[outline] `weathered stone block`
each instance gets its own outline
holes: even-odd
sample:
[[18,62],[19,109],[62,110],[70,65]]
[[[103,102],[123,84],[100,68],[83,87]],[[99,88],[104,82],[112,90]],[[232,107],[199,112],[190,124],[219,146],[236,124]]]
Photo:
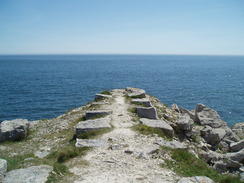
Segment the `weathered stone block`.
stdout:
[[85,132],[91,130],[96,130],[106,128],[111,128],[110,123],[110,119],[108,118],[98,118],[98,119],[83,121],[79,122],[76,126],[76,135],[78,136],[80,133]]
[[151,119],[158,119],[156,108],[152,107],[138,107],[137,109],[137,113],[139,117]]
[[155,128],[159,128],[162,129],[163,132],[172,137],[173,137],[174,133],[174,131],[172,127],[164,121],[162,120],[155,120],[143,118],[141,120],[140,118],[140,123],[147,126]]
[[112,111],[108,110],[110,111],[102,110],[98,110],[100,111],[97,110],[95,111],[86,111],[86,120],[87,120],[94,117],[102,117],[108,115],[112,113]]
[[25,119],[17,119],[15,120],[7,121],[3,121],[0,125],[0,142],[9,141],[17,141],[21,140],[27,136],[27,134],[29,126],[29,122]]

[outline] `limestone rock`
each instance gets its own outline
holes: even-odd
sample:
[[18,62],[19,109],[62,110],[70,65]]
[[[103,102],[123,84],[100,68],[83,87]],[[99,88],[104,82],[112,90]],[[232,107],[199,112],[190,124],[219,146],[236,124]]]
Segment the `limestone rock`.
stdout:
[[137,113],[139,117],[151,119],[155,119],[159,118],[157,116],[157,112],[155,108],[153,107],[138,107],[137,109]]
[[231,127],[232,130],[239,138],[244,139],[244,122],[240,123],[238,123]]
[[108,143],[104,141],[100,140],[92,139],[76,139],[76,143],[75,146],[78,147],[101,147],[108,146]]
[[132,101],[131,102],[135,104],[139,103],[140,104],[141,104],[146,107],[152,107],[152,105],[149,99],[144,99],[146,98],[142,99],[132,99]]
[[17,141],[21,140],[27,136],[27,132],[29,127],[29,122],[25,119],[17,119],[15,120],[7,121],[3,121],[0,125],[0,142],[9,141]]
[[202,136],[206,141],[208,143],[213,145],[217,144],[222,140],[226,133],[224,129],[218,128],[214,129],[216,128],[212,128],[208,126],[205,127],[205,128],[201,130],[201,134]]
[[174,140],[172,141],[167,141],[162,139],[155,142],[155,143],[161,146],[165,146],[173,149],[186,149],[186,146],[180,142]]
[[213,168],[219,172],[223,172],[222,173],[226,171],[226,167],[225,163],[222,162],[222,161],[218,161],[214,163]]
[[0,174],[4,174],[7,170],[7,161],[3,159],[0,159]]
[[95,111],[86,111],[86,120],[91,119],[89,118],[100,117],[105,116],[110,114],[113,112],[109,110],[97,110]]
[[189,131],[191,131],[194,124],[193,120],[189,117],[191,116],[184,114],[186,115],[181,114],[183,115],[180,115],[178,120],[176,122],[177,126],[182,130]]
[[98,118],[98,119],[82,121],[77,124],[76,127],[76,135],[78,136],[80,133],[85,132],[91,130],[96,130],[106,128],[111,128],[110,123],[110,119],[108,118]]
[[188,114],[193,121],[197,120],[196,119],[196,117],[195,113],[192,112],[184,108],[179,108],[180,113],[183,114]]
[[244,163],[244,149],[241,150],[237,152],[229,153],[225,154],[225,158],[228,159],[239,162],[240,163]]
[[46,151],[38,151],[34,153],[36,157],[37,157],[41,159],[42,159],[48,155],[50,153]]
[[209,178],[205,176],[196,176],[194,177],[186,177],[182,178],[177,182],[180,183],[214,183],[214,181]]
[[195,110],[196,120],[200,125],[207,125],[213,128],[218,128],[224,126],[226,126],[226,123],[220,119],[220,117],[216,111],[202,104],[198,104]]
[[155,128],[159,128],[162,129],[163,132],[172,137],[173,137],[174,133],[174,131],[172,127],[164,121],[162,120],[155,120],[151,119],[141,118],[140,121],[141,124],[151,127]]
[[134,98],[146,98],[146,94],[145,90],[140,89],[136,88],[127,87],[125,90],[128,92],[128,96]]
[[232,143],[230,145],[231,150],[235,152],[240,150],[243,149],[244,149],[244,139],[238,142]]
[[177,104],[172,104],[171,109],[179,113],[180,113],[180,110]]
[[229,127],[225,127],[222,129],[225,129],[226,133],[225,137],[224,138],[224,139],[236,142],[241,140],[240,139]]
[[97,101],[105,99],[109,99],[112,98],[112,95],[98,94],[96,94],[94,100]]
[[34,166],[26,168],[21,169],[13,170],[9,172],[5,173],[5,177],[3,178],[3,182],[6,183],[12,183],[16,182],[21,183],[44,183],[46,182],[50,172],[53,170],[53,167],[46,165],[42,165],[38,166]]

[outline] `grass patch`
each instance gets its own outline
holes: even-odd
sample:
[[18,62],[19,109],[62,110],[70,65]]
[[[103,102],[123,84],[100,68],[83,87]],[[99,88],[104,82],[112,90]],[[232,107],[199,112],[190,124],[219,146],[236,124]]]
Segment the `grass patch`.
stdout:
[[101,94],[108,95],[112,95],[112,94],[109,90],[105,90],[101,92]]
[[174,149],[169,149],[167,150],[171,152],[171,156],[172,160],[166,159],[164,164],[162,166],[170,169],[177,173],[179,175],[184,177],[201,176],[206,176],[210,178],[216,182],[223,183],[240,183],[240,179],[238,177],[234,177],[227,175],[223,175],[219,173],[215,170],[208,166],[203,160],[199,159],[185,149],[180,149],[172,150]]
[[82,133],[81,133],[77,136],[76,137],[76,138],[83,139],[93,139],[103,134],[110,132],[112,129],[113,128],[102,128],[104,129],[92,130],[86,131]]
[[131,128],[136,131],[137,131],[142,134],[145,135],[152,135],[157,134],[158,136],[168,140],[172,140],[172,137],[169,136],[162,131],[163,130],[159,128],[155,128],[149,127],[145,125],[141,124],[136,124],[138,125],[135,125]]
[[128,112],[135,113],[137,113],[137,108],[135,107],[130,107],[132,108],[128,108]]

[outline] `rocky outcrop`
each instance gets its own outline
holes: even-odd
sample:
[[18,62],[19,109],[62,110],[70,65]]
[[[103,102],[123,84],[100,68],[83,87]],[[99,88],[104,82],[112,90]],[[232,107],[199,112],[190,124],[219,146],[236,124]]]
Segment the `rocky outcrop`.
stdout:
[[239,151],[243,149],[244,149],[244,139],[238,142],[235,142],[230,144],[230,149],[235,152]]
[[136,110],[139,117],[151,119],[158,119],[156,108],[152,107],[137,107],[137,110]]
[[27,135],[29,126],[29,122],[27,120],[23,119],[15,119],[17,120],[8,121],[4,121],[1,123],[0,124],[0,142],[9,141],[18,141],[24,139]]
[[3,178],[3,182],[6,183],[12,183],[16,182],[21,183],[44,183],[46,182],[50,172],[53,170],[53,167],[46,165],[42,165],[38,166],[34,166],[26,168],[21,169],[13,170],[9,172],[5,173],[5,177]]
[[219,143],[222,140],[226,133],[225,130],[220,128],[214,129],[208,126],[205,127],[205,128],[201,130],[201,134],[203,138],[207,141],[207,143],[214,145]]
[[232,125],[231,129],[239,138],[244,139],[244,122],[240,123],[236,123],[233,127]]
[[86,120],[87,120],[91,118],[100,117],[102,117],[110,114],[113,112],[110,110],[98,110],[94,111],[86,111],[86,118],[85,116]]
[[154,128],[158,128],[162,129],[162,131],[171,137],[173,137],[174,133],[174,131],[172,127],[166,122],[162,120],[155,120],[143,118],[141,118],[140,121],[141,124]]
[[134,104],[140,104],[144,106],[145,107],[152,107],[152,105],[149,99],[144,98],[142,99],[132,99],[131,103],[132,102]]
[[98,119],[82,121],[77,124],[76,127],[76,134],[77,136],[81,133],[92,130],[97,130],[105,128],[111,128],[110,122],[110,118],[98,118]]
[[195,114],[196,118],[195,121],[201,125],[207,125],[213,128],[217,128],[221,127],[226,126],[226,123],[220,119],[220,117],[216,111],[202,104],[198,104],[195,110]]
[[182,114],[181,116],[180,114],[178,121],[177,119],[176,123],[179,129],[186,131],[191,131],[194,124],[194,122],[190,117],[190,116],[186,114]]

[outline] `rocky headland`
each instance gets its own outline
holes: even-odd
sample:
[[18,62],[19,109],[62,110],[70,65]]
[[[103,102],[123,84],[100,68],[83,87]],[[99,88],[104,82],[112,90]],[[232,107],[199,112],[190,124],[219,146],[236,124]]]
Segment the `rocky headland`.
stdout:
[[0,125],[0,182],[7,183],[42,183],[46,182],[103,183],[146,183],[150,182],[155,183],[183,183],[244,182],[244,123],[238,123],[230,128],[220,117],[216,111],[202,104],[198,104],[193,111],[178,107],[175,103],[170,107],[162,103],[156,98],[147,94],[144,90],[129,87],[125,89],[115,89],[111,91],[106,91],[96,94],[93,101],[81,107],[67,111],[66,113],[56,118],[39,120],[30,122],[23,119],[18,119],[10,121],[3,121]]

